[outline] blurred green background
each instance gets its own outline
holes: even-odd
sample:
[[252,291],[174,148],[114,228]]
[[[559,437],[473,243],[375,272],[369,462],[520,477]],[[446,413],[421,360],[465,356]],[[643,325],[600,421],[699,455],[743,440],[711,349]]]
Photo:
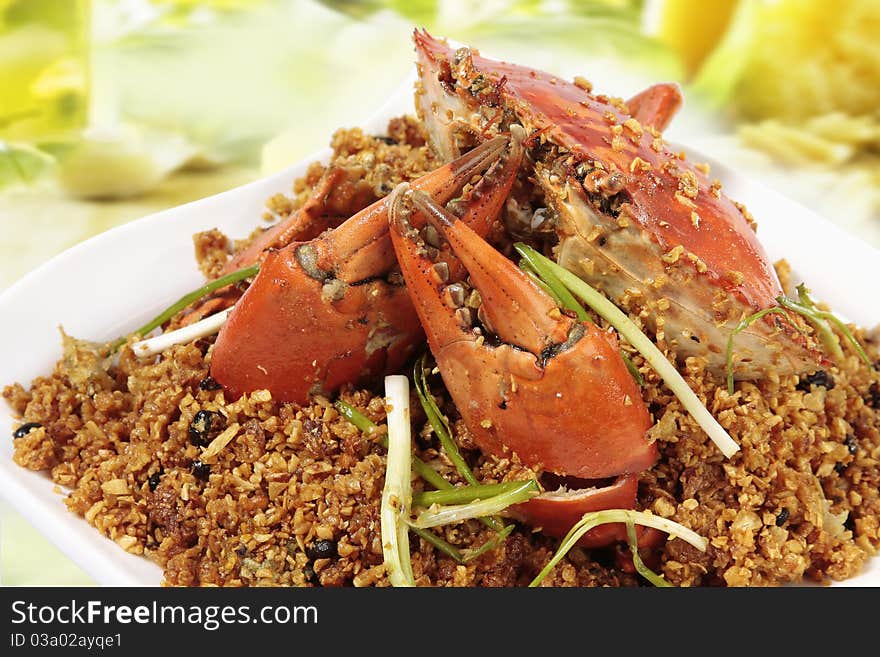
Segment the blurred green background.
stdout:
[[[567,78],[583,74],[602,92],[625,97],[660,79],[680,82],[687,104],[666,135],[724,161],[814,208],[846,229],[880,248],[880,3],[869,0],[828,3],[817,0],[411,0],[0,0],[0,290],[59,252],[95,234],[146,214],[225,190],[281,169],[325,147],[336,128],[357,126],[394,90],[412,67],[411,31],[417,26],[481,49],[487,54],[552,71]],[[0,564],[4,584],[77,584],[91,581],[7,505],[0,505]]]

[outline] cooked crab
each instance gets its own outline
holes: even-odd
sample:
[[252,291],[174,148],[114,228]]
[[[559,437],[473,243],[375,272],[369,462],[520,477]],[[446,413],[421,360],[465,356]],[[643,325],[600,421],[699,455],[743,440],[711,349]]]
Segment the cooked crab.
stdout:
[[[468,48],[455,48],[419,30],[414,34],[421,78],[415,100],[436,152],[449,159],[460,150],[513,125],[522,125],[530,136],[523,175],[535,182],[541,193],[537,200],[517,198],[508,211],[552,228],[556,260],[629,310],[641,313],[660,338],[664,336],[680,357],[702,356],[718,374],[725,370],[727,337],[743,318],[775,305],[783,293],[778,277],[755,233],[755,224],[745,209],[725,196],[703,169],[671,150],[658,132],[671,118],[681,101],[674,86],[656,85],[627,102],[594,93],[586,80],[569,82],[540,71],[487,58]],[[780,373],[815,370],[818,350],[805,321],[794,313],[777,312],[751,324],[736,337],[736,378],[756,378],[771,365]]]

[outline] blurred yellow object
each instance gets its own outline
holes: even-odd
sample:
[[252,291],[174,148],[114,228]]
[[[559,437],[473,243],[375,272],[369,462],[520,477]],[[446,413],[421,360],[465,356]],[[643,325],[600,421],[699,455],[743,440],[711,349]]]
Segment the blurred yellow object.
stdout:
[[748,146],[762,150],[779,162],[787,165],[800,166],[815,164],[830,166],[838,166],[852,158],[855,152],[853,145],[822,137],[803,127],[783,124],[775,119],[766,119],[760,122],[743,124],[738,128],[737,133],[743,142]]
[[697,3],[692,0],[659,0],[651,10],[655,24],[652,29],[656,37],[674,51],[681,58],[686,74],[690,77],[697,71],[706,57],[718,44],[726,31],[739,0],[715,0]]
[[152,190],[171,173],[185,165],[193,158],[199,155],[198,150],[181,135],[127,126],[119,126],[112,129],[92,129],[86,132],[59,161],[57,173],[60,186],[70,197],[85,199],[118,199],[138,196]]
[[839,111],[854,116],[877,113],[880,102],[880,4],[875,0],[842,0],[834,3],[817,0],[740,0],[724,40],[710,55],[695,80],[695,87],[720,106],[734,109],[740,118],[750,120],[777,118],[792,121]]
[[90,24],[89,0],[1,0],[0,5],[0,138],[23,141],[63,137],[83,127],[87,121],[89,84],[88,71]]
[[51,156],[27,144],[0,141],[0,190],[16,183],[29,183],[36,179],[46,170],[52,167],[55,163]]
[[158,5],[173,5],[178,7],[191,8],[205,8],[217,10],[232,10],[249,8],[265,1],[266,0],[151,0],[152,3]]

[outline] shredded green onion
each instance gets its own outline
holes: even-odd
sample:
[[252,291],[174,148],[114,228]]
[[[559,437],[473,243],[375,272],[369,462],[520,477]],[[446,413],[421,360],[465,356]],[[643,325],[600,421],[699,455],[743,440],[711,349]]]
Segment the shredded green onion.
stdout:
[[414,369],[415,386],[422,406],[434,431],[451,461],[460,475],[470,484],[475,485],[479,483],[475,476],[465,461],[452,437],[450,428],[447,420],[441,412],[428,388],[425,371],[425,364],[427,357],[427,352],[416,363]]
[[388,450],[385,479],[380,508],[380,525],[384,562],[390,583],[396,587],[415,586],[410,557],[407,519],[411,502],[411,458],[412,454],[408,379],[401,375],[390,375],[385,378],[386,402],[389,406],[388,415]]
[[[434,431],[460,475],[471,485],[478,485],[478,481],[465,461],[451,435],[451,430],[445,417],[440,411],[428,387],[425,370],[426,370],[427,352],[416,363],[414,367],[415,386],[423,409]],[[503,530],[504,524],[500,519],[492,517],[485,517],[480,520],[492,529],[499,531]],[[447,490],[453,486],[444,480],[445,486],[435,486]]]
[[846,324],[831,312],[818,310],[807,295],[805,288],[798,286],[798,292],[802,301],[806,298],[807,304],[797,302],[787,297],[782,296],[777,299],[778,303],[784,307],[800,314],[810,321],[816,329],[824,346],[835,356],[842,356],[841,348],[826,322],[831,321],[839,329],[854,348],[862,360],[870,367],[872,363],[861,345]]
[[461,551],[457,548],[427,529],[410,526],[411,531],[460,564],[466,564],[498,547],[509,535],[514,530],[514,524],[507,525],[491,539],[486,541],[478,547]]
[[435,534],[429,530],[410,526],[410,530],[440,551],[448,555],[458,563],[466,563],[467,557],[457,548]]
[[[154,318],[133,332],[134,335],[145,336],[169,320],[190,305],[208,294],[229,285],[254,276],[259,272],[260,264],[255,265],[235,271],[208,283],[197,289],[185,295]],[[111,344],[111,348],[114,352],[125,343],[128,337],[124,335]]]
[[592,321],[585,309],[575,298],[570,291],[551,270],[541,266],[540,262],[534,262],[529,256],[521,254],[520,267],[535,279],[541,282],[543,286],[557,302],[560,306],[575,313],[579,321]]
[[520,268],[528,275],[531,280],[550,296],[552,297],[558,306],[563,307],[564,305],[563,301],[556,293],[537,273],[524,259],[521,259],[519,265]]
[[654,572],[646,565],[642,559],[638,549],[638,541],[635,529],[635,524],[630,520],[626,521],[627,539],[632,555],[633,564],[637,572],[656,587],[670,587],[673,586],[660,575]]
[[[442,552],[453,558],[457,562],[463,564],[498,545],[513,529],[513,524],[502,528],[494,538],[481,546],[479,554],[464,554],[455,547],[429,530],[410,526],[410,530]],[[388,448],[388,440],[386,431],[343,400],[338,399],[334,404],[340,414],[357,427],[361,431],[369,435],[380,434],[379,442],[383,447]],[[412,460],[412,469],[428,483],[441,490],[453,490],[453,485],[427,464],[413,455]],[[423,494],[419,493],[413,498]],[[487,523],[493,527],[492,523]]]
[[528,586],[535,587],[539,585],[559,562],[581,538],[584,534],[598,526],[611,523],[625,523],[630,522],[644,526],[656,528],[669,534],[674,538],[680,538],[700,550],[705,551],[708,545],[707,540],[686,527],[674,521],[642,511],[626,509],[611,509],[587,513],[571,529],[565,537],[553,557]]
[[413,506],[428,507],[435,505],[465,504],[480,499],[485,499],[518,490],[524,483],[531,482],[538,491],[537,483],[534,479],[524,481],[513,481],[494,484],[461,486],[450,489],[415,493],[413,497]]
[[[531,260],[524,256],[520,261],[519,266],[524,271],[562,307],[574,313],[579,320],[585,322],[593,322],[584,308],[551,270],[545,267],[540,272],[536,269]],[[640,387],[644,387],[645,383],[643,377],[627,354],[621,349],[620,354],[628,371]]]
[[644,333],[617,307],[583,280],[525,244],[518,243],[514,246],[521,255],[528,260],[543,277],[545,270],[556,276],[570,291],[611,324],[632,346],[636,348],[654,369],[680,401],[684,407],[726,457],[730,457],[739,450],[739,446],[717,421],[687,384],[672,364]]
[[507,538],[514,528],[514,524],[504,525],[504,528],[495,535],[495,537],[487,541],[477,548],[464,551],[463,556],[463,563],[467,563],[490,551],[495,549],[499,545]]
[[780,307],[769,307],[761,310],[741,320],[728,336],[726,351],[727,377],[727,390],[730,395],[734,394],[733,349],[735,336],[759,319],[770,313],[786,314]]
[[838,340],[828,324],[829,321],[834,323],[852,345],[862,360],[870,367],[872,363],[861,345],[846,324],[832,313],[818,309],[803,283],[796,287],[798,297],[797,301],[783,295],[776,299],[779,306],[763,309],[743,319],[733,330],[728,338],[726,355],[727,367],[727,387],[729,394],[733,394],[734,390],[733,355],[733,341],[735,336],[754,322],[769,313],[777,313],[785,315],[785,309],[795,312],[806,318],[813,326],[824,348],[835,358],[842,357],[843,352]]
[[622,359],[627,369],[636,382],[640,387],[644,387],[645,385],[644,379],[638,369],[626,353],[621,350],[620,353]]
[[[343,400],[339,399],[333,404],[338,412],[362,432],[371,435],[380,434],[385,432],[379,426],[355,408]],[[387,449],[387,437],[381,440]]]
[[496,514],[511,506],[528,500],[540,492],[535,480],[525,480],[516,487],[508,491],[486,499],[480,499],[469,503],[444,506],[434,505],[422,512],[418,516],[411,524],[416,527],[423,528],[452,524],[475,518],[480,518]]
[[[370,435],[379,435],[379,442],[383,447],[388,448],[388,438],[386,432],[353,407],[339,398],[334,404],[340,414],[362,431]],[[435,470],[429,465],[416,457],[412,457],[412,469],[424,480],[437,488],[452,488],[452,484],[446,480]]]

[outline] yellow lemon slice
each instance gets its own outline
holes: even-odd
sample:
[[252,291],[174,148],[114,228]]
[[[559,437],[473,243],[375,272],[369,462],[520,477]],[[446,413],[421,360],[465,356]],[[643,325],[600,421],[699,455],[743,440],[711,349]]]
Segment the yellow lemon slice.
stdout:
[[688,77],[693,76],[708,55],[722,39],[728,27],[739,0],[712,0],[708,2],[695,2],[691,0],[657,0],[647,4],[645,9],[646,15],[647,31],[667,46],[680,57]]

